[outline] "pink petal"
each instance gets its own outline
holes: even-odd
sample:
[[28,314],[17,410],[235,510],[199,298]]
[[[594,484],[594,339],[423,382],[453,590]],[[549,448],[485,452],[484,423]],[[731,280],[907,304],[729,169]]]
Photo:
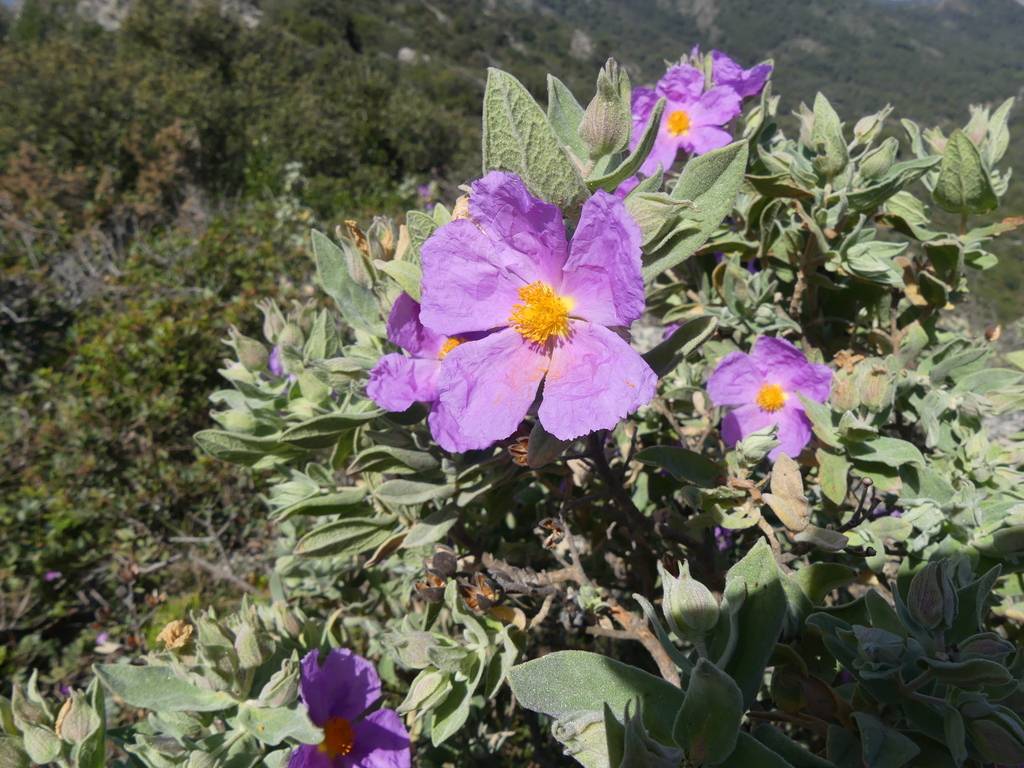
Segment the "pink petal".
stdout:
[[354,724],[354,748],[351,754],[341,760],[341,764],[347,768],[411,768],[410,736],[399,715],[392,709],[380,709],[368,715],[365,719]]
[[570,338],[554,349],[549,370],[544,385],[543,397],[538,413],[541,423],[548,432],[562,440],[570,440],[600,429],[612,429],[624,418],[652,399],[656,386],[656,376],[641,356],[616,334],[602,326],[582,321],[574,321]]
[[773,415],[774,421],[778,426],[777,438],[781,443],[769,453],[769,458],[773,461],[777,459],[779,455],[785,454],[793,458],[798,457],[806,445],[810,442],[812,434],[811,423],[801,407],[791,400]]
[[391,309],[387,322],[387,336],[390,341],[415,356],[436,357],[445,340],[444,336],[435,333],[424,327],[420,321],[420,304],[407,294],[403,292],[396,300]]
[[[639,122],[641,133],[659,97],[654,90],[642,87],[634,88],[631,95],[631,112],[635,126]],[[631,140],[639,141],[639,136],[631,137]],[[630,145],[635,147],[635,143]]]
[[735,409],[726,414],[722,421],[720,429],[723,439],[728,447],[732,447],[748,435],[774,423],[772,415],[762,410],[756,404],[748,404]]
[[367,394],[377,405],[386,410],[396,412],[404,411],[411,406],[413,402],[431,402],[437,399],[437,380],[441,362],[436,359],[407,357],[401,354],[393,353],[382,357],[371,371],[366,387]]
[[722,358],[708,380],[707,391],[714,406],[744,406],[754,403],[759,389],[764,383],[764,375],[749,355],[741,352],[733,352]]
[[314,723],[321,726],[331,717],[341,717],[353,720],[381,697],[381,683],[375,668],[371,662],[347,649],[335,648],[328,653],[322,665],[319,662],[319,652],[315,650],[309,652],[303,659],[301,665],[301,696]]
[[810,363],[802,351],[785,339],[773,337],[758,337],[751,352],[751,357],[766,377],[779,384],[788,392],[798,392],[818,402],[825,402],[829,397],[833,371],[824,365]]
[[430,422],[436,438],[445,449],[454,452],[485,448],[511,435],[519,425],[533,401],[549,364],[549,358],[543,349],[527,342],[513,329],[504,329],[479,340],[465,343],[452,350],[445,359],[439,379],[439,398]]
[[680,145],[680,139],[670,134],[665,126],[668,110],[666,109],[666,115],[663,119],[651,151],[640,167],[640,172],[645,176],[650,176],[656,172],[659,166],[665,171],[669,170],[675,161]]
[[645,306],[644,286],[641,269],[641,232],[620,199],[599,189],[584,205],[579,223],[574,234],[559,293],[572,299],[574,303],[572,315],[606,326],[627,326],[640,316]]
[[697,99],[704,90],[704,74],[696,68],[689,65],[677,65],[669,69],[657,84],[657,94],[670,100],[680,102],[687,102]]
[[688,109],[692,126],[722,126],[728,123],[741,112],[741,99],[731,88],[723,87],[716,87],[701,96],[699,100],[690,105]]
[[505,326],[514,306],[519,300],[518,289],[527,283],[514,271],[524,263],[522,255],[491,239],[470,220],[460,219],[449,223],[438,229],[421,247],[422,274],[422,302],[420,316],[422,323],[435,332],[448,336]]
[[510,173],[493,171],[472,184],[469,206],[472,219],[488,233],[492,240],[499,241],[523,256],[514,270],[527,284],[539,280],[556,285],[566,257],[567,248],[565,227],[561,211],[558,207],[533,196],[519,176]]
[[699,155],[727,145],[732,142],[733,138],[731,134],[721,128],[710,126],[695,126],[682,139],[681,144],[691,155]]
[[289,758],[288,768],[335,768],[333,759],[325,753],[320,751],[317,745],[302,744],[294,748]]

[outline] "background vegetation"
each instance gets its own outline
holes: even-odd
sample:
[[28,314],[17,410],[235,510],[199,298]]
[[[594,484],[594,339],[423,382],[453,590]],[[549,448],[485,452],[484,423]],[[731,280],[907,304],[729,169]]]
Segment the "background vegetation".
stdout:
[[[961,124],[963,104],[1024,95],[1019,49],[1024,7],[1012,0],[912,3],[729,0],[725,2],[574,0],[438,3],[355,0],[268,0],[238,16],[213,4],[138,0],[112,31],[77,12],[75,3],[28,0],[18,14],[0,12],[0,525],[0,654],[4,675],[37,665],[50,686],[69,682],[94,656],[144,644],[151,627],[201,595],[204,603],[262,586],[265,513],[249,480],[196,454],[190,435],[209,424],[207,395],[216,387],[226,320],[257,336],[259,296],[304,300],[311,268],[302,241],[307,229],[425,204],[417,185],[434,182],[429,194],[448,198],[478,170],[479,108],[487,65],[499,65],[542,94],[545,72],[556,72],[579,94],[591,93],[593,72],[612,54],[627,66],[635,83],[648,82],[695,42],[720,47],[748,63],[773,55],[785,111],[825,89],[842,115],[873,112],[884,93],[902,117]],[[1017,238],[981,287],[977,322],[1017,320],[1024,267]],[[1023,195],[1015,184],[1005,201],[1007,210],[1021,212]],[[1024,144],[1015,142],[1006,163],[1024,167]]]

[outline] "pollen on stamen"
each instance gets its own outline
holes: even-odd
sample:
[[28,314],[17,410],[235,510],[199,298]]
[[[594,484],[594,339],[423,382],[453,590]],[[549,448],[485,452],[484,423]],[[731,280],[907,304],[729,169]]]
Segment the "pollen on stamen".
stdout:
[[779,384],[766,384],[761,387],[756,396],[755,401],[758,406],[764,411],[770,413],[776,412],[782,408],[788,398],[787,394]]
[[513,310],[509,318],[509,325],[528,340],[544,345],[552,338],[569,336],[569,314],[573,305],[570,299],[558,295],[551,286],[541,281],[537,281],[519,289],[520,303],[513,306]]
[[318,747],[319,751],[332,759],[350,754],[354,748],[355,742],[355,734],[352,725],[348,719],[341,717],[334,717],[327,720],[323,727],[324,738]]
[[439,360],[444,360],[447,355],[454,349],[464,342],[463,340],[457,337],[449,337],[442,345],[437,355]]
[[668,115],[667,122],[667,126],[668,132],[674,136],[678,136],[685,135],[689,130],[691,126],[691,120],[689,114],[684,110],[674,110]]

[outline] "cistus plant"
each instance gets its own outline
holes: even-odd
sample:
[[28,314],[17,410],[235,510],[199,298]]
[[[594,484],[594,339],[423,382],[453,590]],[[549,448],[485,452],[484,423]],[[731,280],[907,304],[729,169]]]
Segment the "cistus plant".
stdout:
[[824,96],[782,119],[766,62],[747,70],[722,53],[692,51],[650,89],[632,89],[626,72],[610,60],[585,108],[559,79],[549,77],[546,110],[507,72],[490,70],[484,99],[482,171],[453,205],[409,212],[400,226],[385,218],[310,235],[321,296],[288,308],[264,304],[263,340],[230,333],[225,389],[211,395],[217,426],[195,436],[208,454],[252,469],[279,535],[270,604],[247,603],[232,617],[201,613],[168,627],[144,663],[97,666],[98,682],[57,707],[30,685],[5,703],[0,754],[9,765],[44,764],[362,766],[579,763],[594,768],[689,766],[824,768],[975,767],[1024,763],[1024,655],[1020,654],[1024,516],[1021,435],[990,429],[1024,405],[1024,352],[999,348],[997,329],[979,335],[957,316],[976,271],[998,267],[987,243],[1023,222],[994,216],[1011,174],[1001,166],[1011,105],[972,107],[967,125],[947,133],[890,118],[891,107],[845,124]]

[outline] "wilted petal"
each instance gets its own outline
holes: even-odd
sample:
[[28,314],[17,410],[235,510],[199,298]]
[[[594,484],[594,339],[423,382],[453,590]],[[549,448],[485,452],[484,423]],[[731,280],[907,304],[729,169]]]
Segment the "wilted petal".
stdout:
[[783,408],[771,415],[778,426],[777,438],[780,444],[769,453],[769,459],[776,460],[780,454],[785,454],[793,458],[797,458],[810,441],[812,433],[811,423],[800,405],[790,400]]
[[712,50],[712,79],[715,85],[728,86],[732,88],[743,98],[757,95],[762,89],[772,71],[772,65],[766,63],[757,65],[749,70],[745,70],[727,54],[717,50]]
[[288,768],[335,768],[334,763],[330,756],[325,753],[320,751],[317,745],[308,745],[304,744],[294,748],[289,758]]
[[436,357],[445,340],[444,336],[435,333],[424,327],[420,320],[420,304],[406,293],[402,293],[396,300],[391,309],[387,322],[387,336],[390,341],[415,356],[428,357]]
[[638,227],[620,199],[600,189],[584,204],[580,220],[573,237],[559,292],[573,301],[572,315],[607,326],[629,326],[643,311],[645,302],[641,263],[641,235]]
[[754,403],[758,392],[764,381],[764,375],[749,355],[741,352],[733,352],[722,358],[708,380],[707,391],[714,406],[744,406]]
[[565,228],[561,211],[558,207],[533,196],[519,176],[507,172],[493,171],[472,184],[469,203],[471,216],[494,240],[500,241],[525,257],[515,271],[527,284],[540,279],[550,284],[556,284],[562,267],[565,262],[567,249]]
[[319,662],[319,651],[312,650],[303,658],[301,668],[301,695],[313,722],[320,726],[332,717],[341,717],[352,720],[377,701],[381,694],[381,683],[375,668],[371,662],[347,649],[334,648],[330,651],[321,666]]
[[548,366],[549,358],[542,348],[527,342],[514,329],[504,329],[477,341],[467,342],[452,350],[445,359],[439,378],[439,397],[430,425],[437,428],[433,435],[446,450],[456,452],[484,448],[511,435],[519,425],[533,401],[540,383]]
[[399,715],[392,709],[380,709],[371,713],[363,720],[354,724],[354,748],[352,753],[342,760],[342,766],[355,768],[411,768],[410,737]]
[[704,74],[697,68],[685,64],[671,67],[659,81],[657,85],[657,94],[663,96],[672,101],[683,102],[689,102],[697,99],[704,89]]
[[472,331],[481,331],[506,325],[513,306],[519,301],[519,288],[526,284],[513,270],[523,260],[520,255],[501,244],[491,240],[471,221],[462,219],[448,223],[436,231],[422,246],[422,302],[420,316],[422,323],[434,332],[450,336]]
[[431,402],[437,399],[437,381],[440,361],[436,359],[407,357],[401,354],[393,353],[382,357],[371,371],[366,387],[366,393],[377,405],[386,410],[397,412],[406,410],[415,402]]
[[550,367],[544,384],[543,397],[538,413],[542,425],[549,433],[562,440],[573,439],[597,430],[614,428],[619,421],[650,401],[655,391],[657,377],[641,356],[616,334],[602,326],[576,320],[572,325],[572,336],[554,349]]
[[727,446],[732,447],[741,440],[751,433],[764,428],[775,422],[771,414],[760,409],[757,405],[749,404],[732,410],[723,417],[720,430],[723,438]]

